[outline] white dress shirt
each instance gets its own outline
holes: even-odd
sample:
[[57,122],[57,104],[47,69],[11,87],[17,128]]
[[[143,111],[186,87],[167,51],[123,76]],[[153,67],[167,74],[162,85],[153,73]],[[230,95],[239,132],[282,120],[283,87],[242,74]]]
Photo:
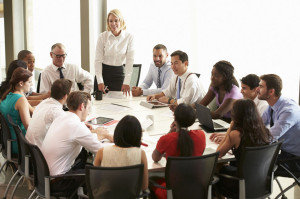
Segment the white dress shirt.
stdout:
[[89,151],[95,153],[103,146],[97,138],[97,134],[91,132],[83,122],[81,122],[79,117],[75,114],[71,112],[67,112],[67,113],[61,116],[54,120],[47,133],[43,142],[41,150],[46,160],[50,170],[50,175],[55,175],[64,174],[70,170],[76,158],[79,154],[82,148],[85,147]]
[[[64,76],[65,79],[68,79],[72,81],[72,86],[71,91],[78,91],[79,89],[77,83],[81,83],[84,87],[84,91],[90,93],[93,88],[93,78],[91,74],[78,66],[74,64],[64,63],[62,67],[62,72]],[[54,81],[60,78],[60,73],[58,69],[58,67],[53,64],[51,64],[44,69],[41,74],[40,91],[41,93],[45,93],[51,90],[51,87]]]
[[26,133],[26,139],[31,143],[38,146],[40,148],[41,148],[43,141],[50,126],[55,119],[65,114],[65,112],[62,108],[62,104],[60,102],[53,98],[49,98],[44,100],[35,108]]
[[257,109],[260,115],[262,116],[264,112],[268,107],[269,105],[266,100],[259,100],[257,95],[256,98],[253,100],[257,107]]
[[188,75],[192,72],[187,71],[181,76],[176,76],[174,75],[171,80],[169,85],[163,92],[167,97],[172,98],[176,98],[177,87],[178,85],[177,80],[176,82],[177,77],[181,79],[181,84],[180,97],[181,98],[177,100],[178,105],[179,104],[181,103],[192,104],[201,100],[205,95],[205,91],[199,78],[194,74]]
[[134,60],[134,39],[132,35],[123,29],[118,36],[114,36],[111,31],[106,31],[100,34],[98,38],[96,49],[95,58],[95,71],[97,79],[98,84],[103,83],[102,68],[102,63],[112,66],[122,66],[125,62],[125,75],[124,84],[130,85],[132,71]]
[[165,89],[167,88],[174,73],[173,72],[171,68],[171,62],[168,60],[161,68],[160,66],[161,72],[160,76],[161,88],[151,89],[149,89],[153,83],[154,82],[157,88],[158,70],[159,68],[155,66],[154,62],[151,63],[146,77],[143,82],[140,86],[143,90],[143,95],[150,95],[160,93]]

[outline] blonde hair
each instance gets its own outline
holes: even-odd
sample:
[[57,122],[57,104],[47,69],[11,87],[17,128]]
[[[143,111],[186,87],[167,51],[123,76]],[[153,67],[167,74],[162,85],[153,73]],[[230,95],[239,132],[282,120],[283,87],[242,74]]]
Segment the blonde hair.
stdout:
[[107,16],[107,22],[106,27],[107,31],[111,31],[110,27],[109,26],[109,16],[112,15],[113,15],[119,19],[120,23],[120,29],[122,30],[126,30],[126,25],[123,17],[121,12],[117,9],[114,9],[110,11]]

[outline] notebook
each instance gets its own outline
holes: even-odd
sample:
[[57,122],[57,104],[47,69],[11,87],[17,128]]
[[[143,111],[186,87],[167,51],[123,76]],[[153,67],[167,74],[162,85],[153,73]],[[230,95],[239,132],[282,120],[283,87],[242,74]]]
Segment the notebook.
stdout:
[[210,109],[207,107],[197,103],[195,103],[196,109],[197,117],[199,121],[199,123],[205,127],[206,127],[210,130],[215,131],[220,131],[227,130],[230,126],[230,124],[222,120],[218,119],[214,120],[212,119]]
[[142,101],[141,100],[140,105],[151,109],[154,108],[162,107],[166,107],[169,105],[164,103],[163,103],[156,100],[152,101]]

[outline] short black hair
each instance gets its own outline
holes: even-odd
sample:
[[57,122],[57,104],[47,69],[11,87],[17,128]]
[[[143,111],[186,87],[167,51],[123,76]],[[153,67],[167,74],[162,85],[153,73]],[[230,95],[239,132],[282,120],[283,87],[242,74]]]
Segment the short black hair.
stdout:
[[28,50],[21,50],[18,54],[18,60],[23,60],[28,54],[32,54],[32,52]]
[[250,87],[251,90],[258,87],[259,85],[260,80],[258,76],[254,74],[250,74],[244,77],[240,80],[241,82],[242,83]]
[[153,50],[156,49],[156,50],[163,49],[166,53],[167,51],[167,49],[165,45],[161,44],[158,44],[154,46]]
[[66,79],[62,78],[64,79],[59,79],[55,80],[51,87],[51,97],[57,100],[61,100],[66,94],[69,94],[72,86],[72,81],[68,79]]
[[114,141],[115,145],[121,147],[125,148],[132,147],[140,147],[141,143],[142,131],[141,125],[137,118],[133,116],[129,115],[127,115],[121,119],[115,129],[114,134]]
[[185,52],[178,50],[176,51],[174,51],[171,55],[171,57],[175,56],[179,56],[179,58],[182,62],[182,63],[186,61],[188,61],[188,56]]

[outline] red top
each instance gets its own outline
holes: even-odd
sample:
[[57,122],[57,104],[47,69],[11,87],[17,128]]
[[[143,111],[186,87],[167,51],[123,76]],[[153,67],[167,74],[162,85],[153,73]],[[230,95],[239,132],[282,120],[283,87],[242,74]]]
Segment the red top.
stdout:
[[[177,132],[173,132],[165,135],[160,138],[156,146],[156,148],[161,154],[165,153],[165,157],[172,156],[180,156],[180,152],[177,148],[178,138],[179,134]],[[194,143],[194,149],[192,157],[193,156],[201,156],[203,153],[205,149],[206,145],[206,141],[205,134],[203,131],[199,130],[189,130],[189,135],[192,139]]]

